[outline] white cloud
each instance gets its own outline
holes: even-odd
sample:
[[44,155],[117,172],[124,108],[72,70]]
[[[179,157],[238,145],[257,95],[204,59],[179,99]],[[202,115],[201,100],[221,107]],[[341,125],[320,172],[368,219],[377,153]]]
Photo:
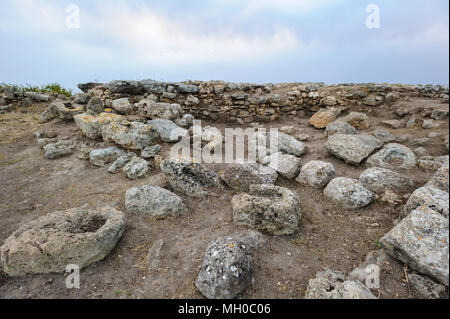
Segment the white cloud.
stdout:
[[250,14],[262,10],[273,10],[282,12],[287,13],[302,14],[307,13],[314,10],[324,6],[337,3],[342,2],[342,0],[216,0],[216,2],[223,4],[234,5],[232,6],[239,5],[244,8],[245,12]]

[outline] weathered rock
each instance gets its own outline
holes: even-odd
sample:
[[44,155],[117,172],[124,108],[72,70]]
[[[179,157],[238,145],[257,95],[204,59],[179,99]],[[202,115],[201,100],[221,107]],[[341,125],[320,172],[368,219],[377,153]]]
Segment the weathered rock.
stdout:
[[389,131],[385,130],[376,130],[372,132],[372,135],[376,137],[378,139],[385,143],[392,143],[399,142],[399,138],[391,134]]
[[1,260],[4,272],[11,276],[21,276],[29,274],[36,274],[58,272],[64,272],[68,264],[75,264],[83,268],[106,257],[111,251],[121,237],[125,227],[125,218],[123,213],[111,208],[105,208],[98,210],[89,210],[85,208],[74,208],[66,211],[54,212],[39,218],[21,227],[8,238],[1,248]]
[[132,110],[133,112],[133,105],[130,103],[129,98],[119,98],[121,99],[117,99],[113,100],[112,104],[112,108],[118,112],[122,114],[126,114],[131,112]]
[[296,193],[288,189],[268,184],[251,185],[249,193],[242,194],[234,196],[232,200],[233,214],[233,220],[234,224],[248,226],[259,231],[266,231],[274,235],[288,235],[297,231],[301,216],[300,199]]
[[391,143],[386,145],[379,151],[370,157],[366,162],[367,165],[373,167],[381,167],[391,169],[396,166],[398,166],[403,169],[411,169],[416,167],[416,158],[413,152],[407,147],[400,144]]
[[422,296],[427,299],[448,299],[448,288],[445,286],[434,281],[426,276],[423,276],[416,272],[415,272],[408,275],[409,282],[412,287]]
[[139,102],[137,107],[139,112],[142,116],[146,118],[157,119],[157,118],[171,120],[178,119],[182,111],[182,107],[178,104],[172,104],[160,102],[156,102],[150,99],[144,99]]
[[289,154],[297,156],[301,156],[305,154],[306,152],[306,145],[293,137],[284,133],[280,132],[278,132],[278,146],[280,151]]
[[104,112],[105,108],[104,104],[101,98],[96,96],[93,96],[89,101],[86,107],[87,110],[93,113],[100,113]]
[[[68,102],[54,101],[49,107],[48,113],[53,113],[54,116],[66,121],[73,120],[73,117],[78,114],[84,113],[84,108],[82,105],[78,105]],[[43,112],[46,114],[47,110]]]
[[107,88],[113,93],[124,93],[136,95],[142,94],[144,90],[143,87],[142,83],[141,83],[137,81],[121,81],[115,80],[117,81],[111,81],[111,82],[107,84]]
[[328,109],[321,109],[310,118],[309,123],[312,126],[319,129],[326,128],[328,124],[332,122],[336,119],[340,112],[338,109],[334,108],[330,108]]
[[146,216],[158,217],[179,216],[187,212],[187,208],[179,196],[163,188],[147,185],[136,187],[127,190],[126,194],[125,205],[128,212]]
[[225,183],[235,191],[249,191],[250,185],[255,184],[274,184],[278,177],[277,172],[269,167],[264,166],[256,163],[233,163],[228,165],[226,169],[219,175]]
[[370,204],[377,196],[370,190],[366,188],[357,180],[350,178],[342,177],[338,177],[329,182],[324,190],[324,194],[326,198],[335,203],[347,209],[358,209],[366,206]]
[[161,170],[169,182],[173,190],[178,191],[188,196],[195,197],[202,197],[214,194],[220,189],[220,182],[219,177],[216,173],[206,169],[200,163],[194,163],[192,159],[184,158],[172,159],[164,160],[160,165]]
[[434,128],[438,126],[434,121],[430,119],[431,120],[424,120],[423,123],[422,128],[425,129],[430,129]]
[[199,92],[199,89],[197,85],[186,84],[182,83],[178,83],[174,84],[175,87],[177,92],[184,93],[191,93],[195,94]]
[[391,128],[396,129],[400,128],[402,124],[402,122],[398,120],[386,120],[381,122],[383,125]]
[[74,115],[74,120],[76,124],[83,134],[89,138],[96,139],[101,137],[102,129],[103,126],[108,124],[114,122],[118,123],[119,122],[125,121],[125,117],[116,114],[110,113],[102,113],[97,116],[90,114],[85,113],[81,114]]
[[310,161],[304,165],[301,169],[300,173],[296,179],[296,181],[302,184],[317,188],[322,188],[326,186],[330,181],[336,177],[336,172],[332,164],[320,161]]
[[24,96],[29,98],[34,101],[43,102],[47,102],[50,100],[50,96],[47,94],[45,94],[34,92],[29,91],[24,93]]
[[146,93],[159,94],[165,92],[167,84],[165,82],[161,82],[149,79],[147,80],[145,80],[141,81],[143,88]]
[[432,111],[431,118],[435,120],[440,120],[444,119],[444,118],[449,116],[449,110],[447,109],[435,109]]
[[173,143],[178,142],[182,138],[188,134],[187,130],[178,126],[173,122],[169,120],[163,119],[156,119],[147,122],[147,124],[151,125],[155,127],[162,141],[168,143]]
[[347,163],[355,165],[359,164],[365,159],[370,156],[373,152],[383,146],[383,142],[372,136],[366,135],[335,134],[328,137],[328,139],[324,146],[325,150],[339,158],[343,160]]
[[88,93],[88,91],[102,85],[103,84],[99,83],[90,82],[88,83],[82,83],[77,85],[77,86],[82,92],[87,93]]
[[304,299],[377,299],[366,286],[365,286],[359,281],[348,280],[341,272],[334,272],[328,269],[322,272],[318,272],[315,278],[309,280],[309,282]]
[[346,122],[340,121],[338,120],[331,123],[326,127],[325,134],[326,136],[330,136],[336,134],[350,134],[354,135],[358,134],[358,131],[352,126]]
[[186,129],[192,126],[194,120],[194,116],[190,114],[184,114],[181,118],[176,120],[176,124],[181,127]]
[[96,166],[102,167],[109,163],[113,162],[119,158],[120,157],[126,155],[126,153],[118,148],[114,146],[105,148],[101,149],[98,149],[92,150],[89,156],[91,164],[95,165]]
[[288,154],[284,154],[280,152],[278,152],[264,157],[261,161],[262,164],[267,165],[283,176],[288,179],[294,179],[298,174],[300,170],[301,166],[301,160],[293,155]]
[[58,142],[44,145],[43,147],[45,154],[44,156],[48,159],[58,159],[67,156],[72,155],[73,151],[71,147],[71,142],[63,140],[59,140]]
[[449,193],[440,189],[432,183],[428,183],[422,187],[415,190],[408,200],[405,206],[403,211],[405,215],[418,208],[418,207],[425,206],[441,214],[445,217],[449,218]]
[[102,126],[101,129],[103,138],[105,142],[113,142],[131,150],[141,150],[148,146],[154,145],[157,142],[159,135],[155,127],[138,122],[126,122],[124,121],[120,123],[116,123],[112,122]]
[[339,119],[341,121],[346,122],[352,126],[359,130],[364,130],[369,128],[370,127],[370,123],[367,115],[363,113],[355,112],[351,112],[346,116]]
[[362,172],[358,180],[365,186],[378,194],[383,194],[387,190],[391,190],[395,192],[399,192],[408,191],[414,187],[414,183],[409,178],[405,177],[398,173],[394,171],[384,168],[372,167]]
[[133,159],[137,155],[134,153],[130,152],[125,155],[120,156],[113,164],[109,167],[108,172],[113,174],[118,173],[120,169],[124,167],[127,163]]
[[163,239],[160,239],[155,242],[152,245],[149,249],[147,255],[147,265],[149,270],[155,270],[161,267],[164,258],[166,257],[167,245]]
[[429,183],[436,187],[445,192],[449,192],[449,167],[448,162],[441,166],[433,176]]
[[90,95],[86,93],[77,93],[73,95],[73,99],[76,104],[82,104],[80,105],[88,104],[89,100],[91,99],[91,95]]
[[254,270],[253,261],[253,254],[264,242],[262,235],[253,231],[249,231],[247,235],[236,234],[229,236],[221,237],[216,240],[209,243],[205,255],[200,271],[196,280],[195,285],[207,299],[232,299],[242,292],[253,283],[253,274]]
[[141,158],[148,159],[153,158],[160,152],[161,148],[161,146],[157,144],[157,145],[150,146],[143,149],[141,153]]
[[406,217],[379,241],[390,255],[406,264],[411,268],[429,276],[447,286],[449,285],[449,230],[448,219],[440,214],[424,206],[420,206]]
[[124,173],[128,176],[127,177],[134,180],[140,178],[144,177],[149,171],[150,169],[150,163],[143,159],[138,157],[133,157],[123,168]]

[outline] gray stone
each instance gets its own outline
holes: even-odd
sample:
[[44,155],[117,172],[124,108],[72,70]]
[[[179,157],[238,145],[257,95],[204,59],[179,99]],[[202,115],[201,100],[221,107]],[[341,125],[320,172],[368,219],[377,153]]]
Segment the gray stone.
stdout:
[[133,157],[123,168],[124,173],[128,176],[127,177],[134,180],[140,178],[144,177],[149,171],[151,166],[150,167],[150,163],[143,159],[138,157]]
[[50,100],[50,96],[47,94],[45,94],[34,92],[29,91],[24,93],[24,96],[29,98],[33,100],[34,101],[43,102],[47,102]]
[[133,159],[136,155],[137,154],[131,152],[129,153],[121,156],[109,167],[108,172],[113,174],[118,173],[120,169],[124,167],[127,163]]
[[390,255],[406,264],[411,268],[436,280],[448,287],[449,281],[449,233],[448,218],[445,217],[425,206],[421,206],[412,212],[379,241]]
[[133,105],[130,103],[129,98],[119,98],[121,99],[117,99],[113,100],[112,104],[112,108],[118,112],[122,114],[126,114],[131,112],[132,110],[133,112]]
[[100,83],[88,82],[90,83],[82,83],[77,85],[77,86],[82,92],[87,93],[88,93],[89,90],[94,89],[94,88],[103,85]]
[[432,111],[431,118],[437,120],[441,120],[448,116],[449,114],[449,110],[447,109],[435,109]]
[[325,150],[339,158],[350,164],[355,165],[359,164],[376,150],[383,146],[383,142],[372,136],[366,135],[335,134],[328,137],[328,139],[324,146]]
[[359,281],[355,281],[347,279],[341,272],[334,272],[328,269],[324,270],[326,271],[318,272],[315,278],[309,280],[308,286],[305,295],[305,299],[377,299],[366,286],[365,286]]
[[107,84],[107,88],[112,92],[110,93],[124,93],[128,94],[137,95],[142,94],[144,91],[142,83],[141,83],[137,81],[123,81],[118,80],[114,81],[111,81],[111,82]]
[[422,296],[427,299],[448,299],[448,288],[444,285],[437,283],[431,279],[426,276],[423,276],[416,272],[415,272],[408,275],[409,282],[412,287]]
[[277,172],[269,167],[264,166],[256,163],[233,163],[228,165],[224,171],[220,175],[223,181],[231,188],[236,191],[249,191],[250,185],[255,184],[274,184],[278,177]]
[[278,152],[262,158],[261,163],[268,166],[273,169],[284,177],[288,179],[294,179],[298,174],[300,170],[301,166],[301,160],[293,155],[288,154],[284,154],[280,152]]
[[64,272],[68,264],[76,264],[82,269],[93,263],[103,259],[109,254],[121,237],[125,228],[125,217],[123,213],[111,208],[105,208],[98,210],[89,210],[85,208],[74,208],[66,211],[54,212],[34,220],[20,228],[7,239],[1,248],[1,261],[4,272],[11,276],[23,276],[29,274],[35,274],[59,272]]
[[248,235],[234,234],[230,236],[221,237],[216,240],[209,243],[204,258],[200,271],[196,280],[195,285],[207,299],[233,299],[253,283],[254,264],[253,263],[253,254],[264,242],[263,236],[253,231],[249,231]]
[[424,120],[423,123],[422,128],[425,129],[430,129],[434,128],[438,126],[433,120]]
[[190,93],[195,94],[199,92],[199,90],[198,86],[194,85],[185,84],[181,83],[178,83],[174,85],[176,89],[177,92],[184,93]]
[[165,119],[156,119],[147,122],[147,124],[151,125],[155,127],[162,141],[168,143],[173,143],[177,142],[185,136],[189,134],[187,130],[178,126],[173,122],[169,120]]
[[406,216],[408,214],[419,207],[425,206],[441,214],[445,217],[449,218],[449,192],[441,190],[438,186],[431,182],[416,190],[415,190],[408,200],[405,206],[403,211]]
[[402,122],[398,120],[386,120],[381,122],[383,125],[391,128],[396,129],[400,128],[402,124]]
[[301,156],[305,154],[306,152],[306,145],[293,137],[284,133],[280,132],[278,132],[278,146],[280,151],[289,154],[297,156]]
[[391,134],[389,131],[385,130],[376,130],[372,132],[373,137],[374,136],[385,143],[390,143],[399,142],[399,138]]
[[142,81],[141,81],[143,88],[146,93],[160,94],[164,92],[165,92],[167,84],[165,82],[161,82],[153,80],[144,80]]
[[76,93],[75,95],[74,93],[73,99],[76,104],[80,104],[85,105],[83,104],[88,104],[88,103],[91,98],[91,96],[89,94],[85,93]]
[[221,189],[219,177],[216,173],[204,168],[201,164],[192,162],[194,160],[187,158],[180,158],[178,159],[167,159],[160,163],[160,168],[169,182],[173,190],[178,191],[188,196],[195,197],[202,197],[215,194]]
[[132,150],[141,150],[146,147],[154,145],[157,142],[159,135],[155,127],[138,122],[124,122],[118,123],[112,122],[102,126],[101,129],[103,138],[105,142],[113,142],[125,148]]
[[184,114],[181,118],[176,120],[176,124],[181,127],[186,129],[192,126],[194,120],[194,116],[190,114]]
[[449,166],[448,159],[447,157],[447,162],[442,164],[442,165],[433,176],[429,183],[436,187],[445,192],[449,192]]
[[143,149],[141,153],[141,158],[148,159],[153,158],[160,152],[161,148],[161,146],[157,144],[157,145],[150,146]]
[[88,137],[92,139],[99,139],[102,135],[102,127],[112,122],[120,122],[125,121],[125,117],[117,114],[109,113],[102,113],[98,115],[84,113],[80,114],[74,115],[74,120],[76,124],[83,134]]
[[288,189],[268,184],[262,184],[260,185],[251,185],[249,193],[237,195],[232,198],[233,218],[234,224],[247,226],[259,231],[265,231],[275,235],[288,235],[297,232],[301,216],[300,199],[296,193]]
[[421,156],[425,156],[427,154],[427,150],[423,147],[418,147],[413,150],[413,151],[416,155]]
[[301,184],[306,185],[317,188],[324,188],[330,181],[336,177],[336,172],[332,164],[320,161],[310,161],[304,165],[301,169],[300,173],[295,180]]
[[416,167],[416,158],[413,152],[407,147],[400,144],[395,143],[391,143],[386,145],[378,152],[370,157],[366,162],[367,165],[373,167],[381,167],[391,169],[397,166],[403,169],[411,169]]
[[86,108],[89,111],[93,113],[100,113],[104,112],[105,109],[104,104],[101,98],[96,96],[93,96],[89,101]]
[[72,155],[73,151],[71,147],[71,143],[68,141],[60,140],[57,142],[44,145],[43,147],[45,154],[44,156],[48,159],[58,159],[67,156]]
[[102,167],[109,163],[113,162],[119,158],[120,157],[126,155],[126,153],[118,148],[114,146],[105,148],[101,149],[98,149],[92,150],[89,156],[91,164],[95,165],[96,166]]
[[358,134],[358,131],[352,126],[349,123],[337,120],[331,123],[326,127],[325,134],[326,136],[330,136],[336,134],[347,134],[354,135]]
[[387,190],[391,190],[395,192],[403,192],[411,190],[414,186],[414,183],[409,178],[405,177],[398,173],[394,171],[383,168],[373,167],[368,169],[361,173],[359,180],[363,185],[380,195],[384,193],[386,189]]
[[339,119],[341,121],[349,123],[352,126],[360,130],[368,129],[370,127],[370,123],[368,117],[365,113],[355,112],[351,112],[346,116]]
[[366,188],[357,180],[351,178],[343,177],[338,177],[329,182],[324,190],[324,194],[326,198],[332,202],[337,204],[346,209],[352,210],[361,208],[366,206],[370,204],[377,196],[370,190]]
[[180,216],[188,211],[181,198],[177,195],[163,188],[149,185],[145,185],[143,186],[135,187],[127,190],[126,194],[125,205],[128,212],[145,216],[159,217],[176,216]]
[[142,116],[146,118],[157,119],[157,118],[171,120],[178,119],[182,111],[182,107],[178,104],[172,104],[160,102],[156,102],[152,100],[147,98],[139,102],[137,107],[139,112]]

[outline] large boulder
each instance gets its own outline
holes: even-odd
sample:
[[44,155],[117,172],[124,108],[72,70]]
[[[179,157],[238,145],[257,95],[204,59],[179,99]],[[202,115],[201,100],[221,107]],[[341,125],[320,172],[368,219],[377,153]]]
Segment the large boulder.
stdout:
[[149,79],[141,81],[142,87],[143,85],[144,92],[152,94],[159,94],[165,92],[166,90],[167,83]]
[[442,190],[432,183],[429,182],[422,187],[415,190],[408,200],[405,206],[403,211],[405,215],[416,209],[421,206],[427,207],[441,214],[445,217],[449,218],[449,193]]
[[126,155],[126,153],[120,149],[114,146],[110,147],[99,149],[92,150],[89,155],[90,163],[96,166],[102,167],[109,163],[116,161],[119,157]]
[[249,193],[237,195],[232,198],[233,218],[233,222],[237,225],[244,225],[260,231],[266,231],[274,235],[288,235],[294,233],[298,228],[301,216],[300,199],[296,193],[288,189],[268,184],[251,185]]
[[254,271],[253,258],[254,252],[264,244],[264,239],[261,234],[250,230],[246,235],[236,234],[229,236],[221,237],[214,241],[210,242],[207,248],[201,268],[196,280],[195,285],[207,299],[232,299],[242,292],[253,283],[253,275]]
[[391,143],[386,145],[379,151],[370,157],[366,162],[368,166],[374,167],[379,167],[391,169],[398,166],[399,168],[406,169],[411,169],[416,167],[416,158],[414,152],[407,147],[403,145],[395,143]]
[[182,110],[181,106],[178,104],[172,104],[160,102],[155,102],[154,100],[146,98],[140,101],[137,107],[139,112],[143,117],[147,118],[156,119],[158,118],[170,120],[174,120],[180,117]]
[[110,93],[124,93],[128,94],[137,95],[141,94],[144,92],[143,88],[142,83],[141,83],[137,81],[127,81],[115,80],[107,84],[107,88],[112,92]]
[[151,120],[146,123],[155,127],[162,141],[168,143],[173,143],[177,142],[182,138],[189,134],[187,130],[178,126],[173,122],[169,120],[165,119],[154,119],[156,120]]
[[39,218],[23,226],[7,238],[1,249],[1,261],[4,272],[11,276],[21,276],[29,274],[36,274],[58,272],[64,272],[68,264],[74,264],[83,268],[106,257],[113,249],[122,235],[125,228],[125,217],[123,213],[111,208],[105,208],[98,210],[91,210],[84,208],[75,208],[65,211],[54,212]]
[[267,165],[287,179],[294,179],[298,174],[300,170],[301,166],[301,160],[297,157],[293,155],[288,154],[284,154],[280,152],[278,152],[264,157],[261,161],[262,164]]
[[327,141],[324,146],[325,150],[337,157],[345,161],[346,163],[355,165],[359,164],[376,150],[383,146],[383,142],[372,136],[366,135],[340,134],[335,134],[328,137]]
[[335,203],[341,206],[346,209],[358,209],[369,205],[372,201],[376,199],[376,195],[370,190],[366,188],[357,180],[351,178],[343,177],[337,177],[330,182],[324,190],[324,194],[326,198]]
[[367,187],[378,194],[383,194],[387,190],[391,190],[395,192],[402,192],[411,190],[414,186],[413,181],[406,177],[394,171],[384,168],[372,167],[362,172],[359,178],[360,182]]
[[148,146],[154,145],[158,140],[159,135],[157,131],[154,127],[138,122],[124,122],[118,123],[112,122],[102,126],[101,129],[103,138],[105,142],[113,142],[125,148],[132,150],[141,150]]
[[309,282],[304,299],[377,299],[365,285],[359,281],[350,280],[340,272],[334,272],[328,269],[324,270],[326,271],[318,272],[315,278],[309,280]]
[[255,163],[232,163],[227,166],[220,176],[225,183],[235,191],[249,191],[250,185],[255,184],[274,184],[278,177],[277,172],[269,167],[265,166]]
[[429,276],[435,279],[448,287],[449,283],[449,223],[447,218],[425,206],[420,206],[406,217],[379,241],[388,253],[393,257],[400,260],[411,268]]
[[109,113],[102,113],[97,116],[90,114],[84,113],[82,114],[78,114],[74,116],[74,120],[76,124],[83,134],[89,138],[96,139],[101,137],[102,130],[102,126],[106,125],[112,122],[121,122],[125,120],[125,117],[117,114]]
[[301,168],[300,173],[295,180],[301,184],[306,185],[317,188],[322,188],[326,186],[330,181],[336,177],[336,172],[332,164],[320,161],[310,161]]
[[181,215],[187,212],[187,208],[179,196],[163,188],[147,185],[128,189],[126,193],[125,206],[128,212],[146,216],[158,217],[177,216]]
[[189,158],[179,158],[177,159],[168,159],[161,162],[160,168],[169,182],[173,190],[178,191],[188,196],[195,197],[203,197],[208,195],[215,194],[221,189],[219,177],[216,173],[205,168],[200,164],[195,162]]
[[89,90],[94,89],[94,88],[103,85],[100,83],[89,82],[87,83],[81,83],[76,86],[83,92],[86,93],[88,93]]

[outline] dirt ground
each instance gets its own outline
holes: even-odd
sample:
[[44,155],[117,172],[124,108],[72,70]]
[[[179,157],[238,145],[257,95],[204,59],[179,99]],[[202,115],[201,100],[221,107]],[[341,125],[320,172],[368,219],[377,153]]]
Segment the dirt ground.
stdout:
[[[160,183],[160,171],[155,167],[149,177],[136,181],[129,180],[123,173],[114,175],[107,172],[108,167],[98,168],[78,158],[79,150],[69,157],[53,160],[45,158],[32,133],[39,128],[48,128],[79,143],[89,142],[78,130],[74,123],[56,120],[40,126],[37,121],[44,106],[33,106],[24,113],[16,112],[0,115],[0,245],[20,226],[50,212],[86,205],[90,207],[111,206],[126,213],[127,228],[115,249],[103,260],[92,265],[81,271],[81,289],[66,289],[64,274],[33,275],[22,278],[11,278],[0,272],[0,298],[204,298],[194,285],[208,243],[220,236],[246,230],[232,224],[231,199],[235,193],[228,188],[220,196],[194,200],[182,196],[189,209],[188,215],[173,219],[155,220],[127,214],[124,205],[126,189],[134,186]],[[321,191],[306,187],[280,177],[276,184],[296,191],[301,198],[302,220],[299,232],[291,236],[267,236],[267,243],[255,256],[255,282],[239,298],[303,298],[309,279],[325,268],[348,273],[364,260],[368,252],[379,249],[377,240],[392,229],[410,192],[401,194],[403,203],[394,207],[378,201],[365,208],[355,211],[342,210],[325,199]],[[413,139],[427,137],[431,131],[442,134],[424,146],[430,156],[448,155],[442,141],[448,133],[448,117],[440,122],[440,128],[429,130],[421,129],[424,108],[448,108],[448,104],[428,99],[411,99],[410,101],[383,108],[362,107],[358,110],[368,113],[372,127],[362,133],[368,133],[378,128],[387,129],[379,123],[384,120],[398,118],[392,113],[402,104],[415,112],[420,124],[410,129],[388,129],[394,135],[409,135],[409,141],[404,144],[410,147]],[[329,155],[322,147],[325,139],[322,131],[308,126],[309,112],[264,125],[268,127],[280,127],[293,124],[312,137],[306,143],[309,153],[302,157],[302,162],[318,159],[332,163],[339,176],[358,177],[367,166],[351,166]],[[417,292],[410,288],[405,280],[405,270],[402,264],[392,261],[381,268],[380,289],[372,291],[378,298],[420,298]],[[157,239],[163,239],[168,247],[160,269],[148,272],[146,265],[146,256],[149,248]],[[402,171],[415,182],[415,188],[423,186],[434,173],[418,168],[413,171]],[[229,124],[204,121],[203,126],[211,125],[223,128]],[[98,146],[107,145],[102,142],[90,142]],[[169,146],[164,146],[162,154],[167,154]],[[218,172],[222,167],[208,166]]]

